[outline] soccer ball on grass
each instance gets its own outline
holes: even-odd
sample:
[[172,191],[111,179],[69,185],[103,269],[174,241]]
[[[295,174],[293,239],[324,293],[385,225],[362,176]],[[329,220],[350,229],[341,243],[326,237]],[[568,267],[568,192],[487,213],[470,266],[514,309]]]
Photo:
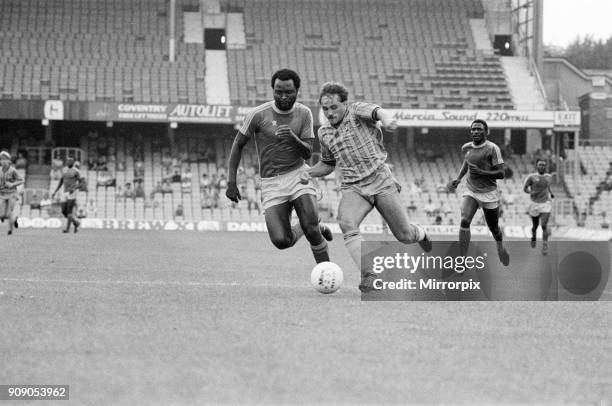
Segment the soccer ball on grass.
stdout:
[[313,269],[311,275],[311,283],[317,291],[324,294],[328,294],[336,292],[342,284],[343,280],[343,273],[340,267],[336,264],[332,262],[326,261],[317,264]]

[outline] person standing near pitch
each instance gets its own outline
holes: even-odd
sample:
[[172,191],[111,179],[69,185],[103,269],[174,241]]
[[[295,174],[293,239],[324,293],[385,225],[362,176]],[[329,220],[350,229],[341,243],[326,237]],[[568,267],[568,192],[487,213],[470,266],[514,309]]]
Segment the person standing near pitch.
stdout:
[[526,178],[523,189],[524,192],[530,194],[531,203],[528,209],[528,213],[532,221],[532,231],[531,244],[532,248],[536,248],[536,232],[539,225],[541,224],[543,235],[542,255],[548,255],[548,240],[549,236],[548,223],[552,209],[552,205],[551,200],[554,196],[550,188],[552,180],[552,174],[546,172],[547,162],[540,158],[536,163],[536,168],[537,172],[531,174]]
[[63,233],[68,233],[70,229],[70,225],[74,223],[74,233],[77,233],[80,222],[75,217],[74,213],[76,205],[76,196],[82,178],[79,170],[74,165],[74,158],[68,157],[66,161],[67,166],[64,171],[55,191],[53,192],[52,196],[53,198],[63,185],[63,192],[60,199],[61,201],[62,213],[67,220],[66,227],[63,231]]
[[17,198],[17,187],[25,182],[18,173],[14,166],[12,166],[11,155],[7,152],[3,150],[0,154],[0,219],[3,221],[8,218],[9,229],[7,233],[8,235],[12,235],[13,229],[18,227],[17,219],[14,213],[14,209]]
[[328,122],[320,127],[318,133],[321,149],[321,161],[302,174],[302,183],[308,183],[313,177],[322,177],[332,173],[337,164],[341,171],[341,189],[342,195],[338,209],[338,220],[343,233],[345,246],[361,272],[360,291],[365,292],[373,289],[372,283],[376,277],[371,271],[361,266],[361,243],[363,239],[358,228],[366,216],[374,207],[379,212],[398,241],[408,244],[417,242],[427,252],[431,251],[433,245],[422,226],[409,223],[399,195],[400,187],[386,162],[387,154],[384,146],[381,125],[390,130],[397,129],[397,123],[387,111],[374,104],[360,102],[348,103],[348,90],[341,83],[330,82],[323,84],[319,97],[319,103]]
[[464,176],[468,173],[467,182],[467,187],[463,195],[461,206],[461,218],[459,236],[460,251],[462,256],[467,255],[471,238],[470,226],[473,218],[478,208],[482,208],[486,222],[496,242],[499,259],[503,265],[508,266],[510,261],[509,255],[503,244],[503,235],[499,225],[499,195],[496,180],[504,178],[504,163],[499,146],[486,139],[489,134],[488,124],[483,120],[478,119],[473,121],[470,127],[472,141],[462,145],[462,152],[465,156],[462,167],[457,178],[449,183],[448,188],[450,192],[454,192]]
[[[237,203],[241,197],[236,181],[238,167],[242,154],[242,150],[249,140],[254,139],[258,154],[261,178],[262,202],[265,212],[265,219],[270,239],[278,249],[285,249],[293,246],[304,234],[310,244],[316,263],[329,261],[327,240],[332,240],[331,230],[319,224],[318,208],[316,199],[317,191],[314,186],[300,184],[300,175],[307,167],[305,160],[311,158],[314,136],[312,113],[309,108],[296,101],[301,82],[298,73],[288,69],[281,69],[273,74],[271,81],[274,100],[258,106],[248,114],[235,137],[230,154],[228,187],[225,195],[232,201]],[[300,223],[292,227],[290,222],[291,212],[295,208]]]

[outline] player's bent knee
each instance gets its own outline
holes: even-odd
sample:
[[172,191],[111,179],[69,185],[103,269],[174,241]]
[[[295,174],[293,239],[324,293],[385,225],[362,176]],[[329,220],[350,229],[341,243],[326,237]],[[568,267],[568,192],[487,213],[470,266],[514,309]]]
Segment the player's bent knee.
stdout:
[[271,238],[272,243],[276,248],[281,250],[289,248],[292,246],[292,241],[288,238]]
[[466,218],[462,218],[460,223],[460,227],[465,229],[466,228],[470,228],[471,222],[471,220]]

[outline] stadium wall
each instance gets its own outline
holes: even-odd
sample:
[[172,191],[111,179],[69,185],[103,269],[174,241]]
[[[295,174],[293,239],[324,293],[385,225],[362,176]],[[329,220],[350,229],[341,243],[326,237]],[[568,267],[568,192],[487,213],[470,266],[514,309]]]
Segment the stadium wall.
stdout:
[[583,113],[582,122],[582,132],[586,139],[608,142],[612,143],[612,94],[598,93],[593,92],[582,96],[579,100],[580,106]]
[[593,92],[612,94],[612,80],[603,76],[598,76],[588,75],[563,58],[545,58],[543,65],[542,79],[549,101],[553,106],[557,106],[563,109],[567,108],[571,110],[575,110],[580,108],[579,100],[581,96]]
[[[89,229],[134,231],[199,232],[267,232],[266,222],[226,221],[207,220],[203,221],[149,220],[86,219],[82,219],[82,229]],[[575,227],[561,227],[554,231],[555,238],[574,240],[603,241],[612,240],[612,230],[593,230]],[[35,218],[19,217],[20,228],[47,229],[59,229],[64,225],[60,218]],[[459,231],[459,226],[447,225],[423,225],[429,234],[443,240],[456,238]],[[531,236],[531,226],[504,226],[503,231],[505,237],[523,239]],[[385,233],[382,224],[361,224],[360,231],[364,234],[379,235]],[[472,226],[471,230],[472,236],[491,236],[487,226]],[[336,234],[342,234],[339,224],[335,223],[324,223]]]

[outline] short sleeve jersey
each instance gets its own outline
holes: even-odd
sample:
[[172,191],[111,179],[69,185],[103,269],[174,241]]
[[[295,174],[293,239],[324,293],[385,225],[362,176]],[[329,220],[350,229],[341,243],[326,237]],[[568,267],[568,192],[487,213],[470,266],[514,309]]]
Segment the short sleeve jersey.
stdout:
[[541,175],[538,173],[531,173],[526,179],[524,186],[531,186],[531,191],[530,196],[532,201],[536,203],[544,203],[550,200],[549,186],[550,187],[552,179],[552,174],[546,173]]
[[16,192],[17,188],[13,186],[14,187],[9,187],[6,183],[13,183],[22,179],[15,167],[9,166],[6,171],[0,167],[0,195],[11,195]]
[[[480,145],[476,145],[472,142],[465,143],[462,147],[462,152],[465,156],[465,160],[469,163],[474,164],[481,169],[486,170],[491,170],[497,165],[504,164],[500,149],[497,145],[487,140]],[[468,189],[476,193],[486,193],[497,189],[497,180],[489,176],[475,175],[471,175],[468,170],[467,183]]]
[[278,137],[274,134],[280,125],[288,125],[295,134],[304,141],[314,139],[313,119],[310,109],[301,103],[296,103],[292,109],[286,112],[277,109],[272,100],[257,107],[248,114],[238,131],[245,136],[254,139],[260,165],[261,178],[270,177],[285,173],[302,166],[304,162],[300,149],[293,139],[286,137]]
[[383,142],[383,135],[380,125],[376,117],[376,111],[381,108],[375,104],[360,102],[348,104],[345,116],[337,128],[328,123],[321,126],[318,131],[319,140],[321,145],[321,161],[330,165],[336,165],[341,169],[343,183],[347,184],[356,183],[372,174],[384,164],[387,158],[387,154]]
[[77,190],[79,180],[82,178],[80,172],[77,168],[73,167],[71,168],[67,168],[62,175],[63,183],[63,188],[66,193],[71,193]]

